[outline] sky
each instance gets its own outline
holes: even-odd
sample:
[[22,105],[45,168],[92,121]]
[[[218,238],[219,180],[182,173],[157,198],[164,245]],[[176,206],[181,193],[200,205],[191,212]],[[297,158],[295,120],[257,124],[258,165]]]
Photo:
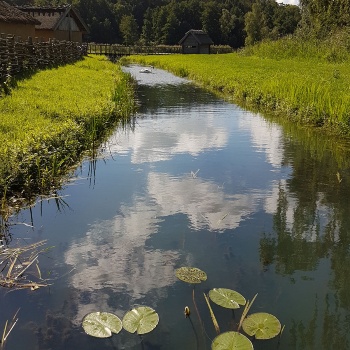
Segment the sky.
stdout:
[[281,2],[285,4],[299,5],[299,0],[284,0],[282,1],[278,1],[276,2]]

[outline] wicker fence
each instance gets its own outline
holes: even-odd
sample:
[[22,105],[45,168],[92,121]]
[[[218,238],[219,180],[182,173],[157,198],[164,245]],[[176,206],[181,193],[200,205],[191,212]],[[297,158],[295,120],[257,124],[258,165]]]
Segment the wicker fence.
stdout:
[[77,61],[87,54],[87,46],[83,44],[73,42],[52,40],[48,41],[34,40],[29,37],[26,41],[22,41],[20,38],[3,34],[0,34],[0,84],[5,82],[9,78],[24,72],[32,70],[41,69],[52,66],[56,66]]

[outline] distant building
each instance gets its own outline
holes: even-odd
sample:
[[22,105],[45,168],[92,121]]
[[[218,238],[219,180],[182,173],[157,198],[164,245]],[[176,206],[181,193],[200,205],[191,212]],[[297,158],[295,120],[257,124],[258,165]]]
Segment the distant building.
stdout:
[[179,42],[180,45],[182,45],[182,53],[187,54],[210,54],[210,46],[214,44],[212,40],[207,33],[202,30],[198,30],[190,29],[185,35]]
[[88,33],[88,28],[79,14],[71,5],[56,6],[58,7],[46,6],[37,7],[33,6],[18,6],[17,8],[32,16],[32,17],[41,23],[35,26],[35,37],[42,38],[45,42],[52,38],[62,41],[62,40],[78,42],[83,42],[83,35]]
[[35,26],[41,23],[28,14],[22,11],[15,7],[10,5],[4,1],[0,1],[0,33],[9,34],[21,37],[24,41],[28,36],[35,37]]

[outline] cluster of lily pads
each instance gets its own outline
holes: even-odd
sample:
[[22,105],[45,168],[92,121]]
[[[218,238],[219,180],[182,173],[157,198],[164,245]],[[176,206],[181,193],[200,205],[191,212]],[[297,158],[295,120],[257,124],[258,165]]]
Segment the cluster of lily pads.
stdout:
[[[206,300],[208,305],[213,322],[218,334],[212,342],[212,350],[232,350],[236,349],[245,350],[253,350],[254,348],[250,339],[240,332],[241,327],[247,335],[256,339],[270,339],[275,337],[281,333],[281,325],[278,319],[274,315],[264,312],[254,313],[248,316],[247,315],[257,295],[249,302],[239,293],[233,290],[224,288],[214,288],[209,291],[208,296],[204,294]],[[159,323],[159,316],[155,310],[147,306],[140,306],[134,308],[126,313],[122,320],[116,315],[108,312],[95,312],[87,314],[82,321],[82,325],[85,332],[93,337],[106,338],[118,333],[123,329],[131,333],[144,334],[151,332]],[[225,308],[232,309],[237,309],[241,306],[245,306],[242,316],[236,331],[227,331],[220,334],[220,330],[214,314],[209,302],[209,298],[214,303]],[[195,267],[182,267],[176,270],[175,274],[178,279],[191,284],[197,284],[207,280],[207,276],[205,272]],[[189,308],[185,307],[185,317],[189,317],[190,313]]]
[[106,338],[110,337],[114,334],[118,334],[123,329],[131,333],[136,333],[140,335],[148,333],[152,331],[156,327],[159,322],[159,317],[155,310],[147,306],[139,306],[127,312],[124,316],[122,320],[116,315],[108,312],[95,312],[87,314],[82,321],[82,327],[86,333],[92,336],[100,338]]
[[[253,345],[249,338],[239,332],[241,327],[247,335],[256,339],[270,339],[275,337],[281,333],[281,325],[279,321],[274,315],[264,312],[254,313],[248,316],[246,316],[252,304],[255,299],[256,295],[251,302],[247,301],[241,294],[233,290],[224,288],[215,288],[210,290],[208,294],[211,301],[220,306],[230,309],[237,309],[241,306],[245,306],[242,316],[236,331],[228,331],[220,334],[212,341],[212,350],[235,350],[233,349],[247,350],[254,349]],[[205,272],[195,267],[180,267],[175,273],[178,279],[191,284],[196,284],[207,280],[207,276]],[[215,316],[205,295],[214,325],[219,334],[219,328]]]

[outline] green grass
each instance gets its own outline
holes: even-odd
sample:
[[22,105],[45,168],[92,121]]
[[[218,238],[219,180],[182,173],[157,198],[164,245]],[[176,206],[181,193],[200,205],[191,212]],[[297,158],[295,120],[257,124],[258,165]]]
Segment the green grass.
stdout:
[[246,56],[256,56],[262,58],[272,58],[277,60],[284,59],[294,59],[312,61],[316,63],[344,63],[350,61],[350,29],[344,28],[331,33],[326,39],[318,39],[309,34],[306,37],[301,35],[287,36],[275,41],[268,40],[260,42],[253,46],[246,47],[240,52]]
[[100,141],[106,131],[119,120],[126,121],[134,109],[134,96],[131,78],[122,72],[120,67],[110,62],[104,57],[91,56],[85,58],[77,63],[39,72],[29,78],[17,82],[17,86],[12,90],[11,95],[0,98],[0,142],[2,146],[0,150],[0,197],[19,196],[29,197],[34,194],[43,193],[49,191],[57,185],[60,177],[81,158],[83,152],[92,148]]
[[296,56],[286,54],[286,58],[281,57],[281,52],[285,52],[281,40],[279,48],[273,48],[274,43],[267,43],[265,47],[248,52],[217,55],[175,55],[153,56],[132,56],[123,61],[136,62],[161,67],[183,77],[187,77],[204,87],[224,94],[236,102],[266,111],[275,112],[278,116],[304,124],[320,127],[330,132],[346,136],[350,136],[350,76],[349,59],[342,63],[330,63],[325,59],[320,61],[312,53],[310,57],[300,58],[300,54]]

